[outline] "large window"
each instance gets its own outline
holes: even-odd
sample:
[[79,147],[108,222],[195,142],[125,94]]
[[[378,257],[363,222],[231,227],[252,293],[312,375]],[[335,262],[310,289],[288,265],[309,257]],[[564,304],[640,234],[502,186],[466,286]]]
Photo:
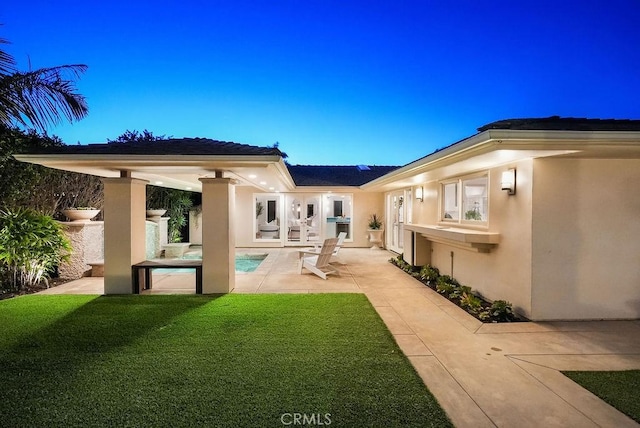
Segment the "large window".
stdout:
[[481,176],[467,177],[441,183],[442,194],[441,205],[442,207],[441,220],[447,222],[453,222],[467,224],[485,224],[488,220],[488,175]]
[[254,224],[256,239],[280,240],[281,236],[280,201],[281,196],[273,194],[254,194],[255,206],[255,224]]

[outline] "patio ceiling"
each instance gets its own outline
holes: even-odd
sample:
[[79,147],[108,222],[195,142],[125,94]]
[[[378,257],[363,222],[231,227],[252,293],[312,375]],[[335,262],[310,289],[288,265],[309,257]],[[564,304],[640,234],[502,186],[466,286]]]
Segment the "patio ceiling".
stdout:
[[131,177],[149,181],[150,184],[183,190],[202,192],[200,178],[214,177],[217,170],[222,172],[225,177],[235,179],[238,186],[252,186],[267,192],[281,192],[293,190],[295,185],[281,156],[273,155],[224,155],[125,155],[103,154],[27,154],[15,155],[16,160],[42,165],[47,167],[104,177],[120,177],[123,171],[130,173]]

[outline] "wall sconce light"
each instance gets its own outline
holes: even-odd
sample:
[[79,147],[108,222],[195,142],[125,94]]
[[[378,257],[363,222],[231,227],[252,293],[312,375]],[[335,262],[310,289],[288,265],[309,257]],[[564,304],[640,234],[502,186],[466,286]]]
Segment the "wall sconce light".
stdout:
[[514,195],[516,192],[516,171],[514,167],[502,173],[501,184],[501,189],[508,191],[508,195]]
[[421,202],[423,202],[424,197],[423,192],[423,188],[422,186],[418,186],[415,190],[415,198]]

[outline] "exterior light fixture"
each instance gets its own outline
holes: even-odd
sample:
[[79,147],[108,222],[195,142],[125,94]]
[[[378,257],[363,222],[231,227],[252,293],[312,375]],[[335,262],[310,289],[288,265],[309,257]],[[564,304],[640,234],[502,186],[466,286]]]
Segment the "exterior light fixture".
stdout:
[[516,171],[514,167],[502,173],[501,182],[501,190],[507,191],[509,195],[514,195],[516,192]]
[[421,202],[423,202],[424,197],[423,192],[423,188],[422,186],[418,186],[415,190],[415,198]]

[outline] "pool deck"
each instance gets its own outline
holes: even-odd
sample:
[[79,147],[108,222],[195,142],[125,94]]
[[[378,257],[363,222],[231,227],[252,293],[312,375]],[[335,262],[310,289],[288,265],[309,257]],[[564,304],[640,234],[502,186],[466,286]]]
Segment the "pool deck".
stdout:
[[[639,427],[637,423],[563,376],[560,370],[617,370],[640,369],[640,320],[579,322],[530,322],[506,324],[483,324],[441,296],[387,262],[394,255],[383,250],[342,248],[340,255],[345,264],[340,267],[341,277],[331,276],[325,281],[306,271],[301,276],[298,272],[298,253],[294,248],[275,249],[239,249],[237,253],[266,253],[270,254],[253,273],[237,273],[235,293],[315,293],[338,292],[364,293],[385,323],[406,356],[457,427]],[[154,288],[142,294],[195,294],[193,273],[154,274]],[[103,294],[103,278],[84,278],[41,292],[45,294],[73,293],[78,294]]]

